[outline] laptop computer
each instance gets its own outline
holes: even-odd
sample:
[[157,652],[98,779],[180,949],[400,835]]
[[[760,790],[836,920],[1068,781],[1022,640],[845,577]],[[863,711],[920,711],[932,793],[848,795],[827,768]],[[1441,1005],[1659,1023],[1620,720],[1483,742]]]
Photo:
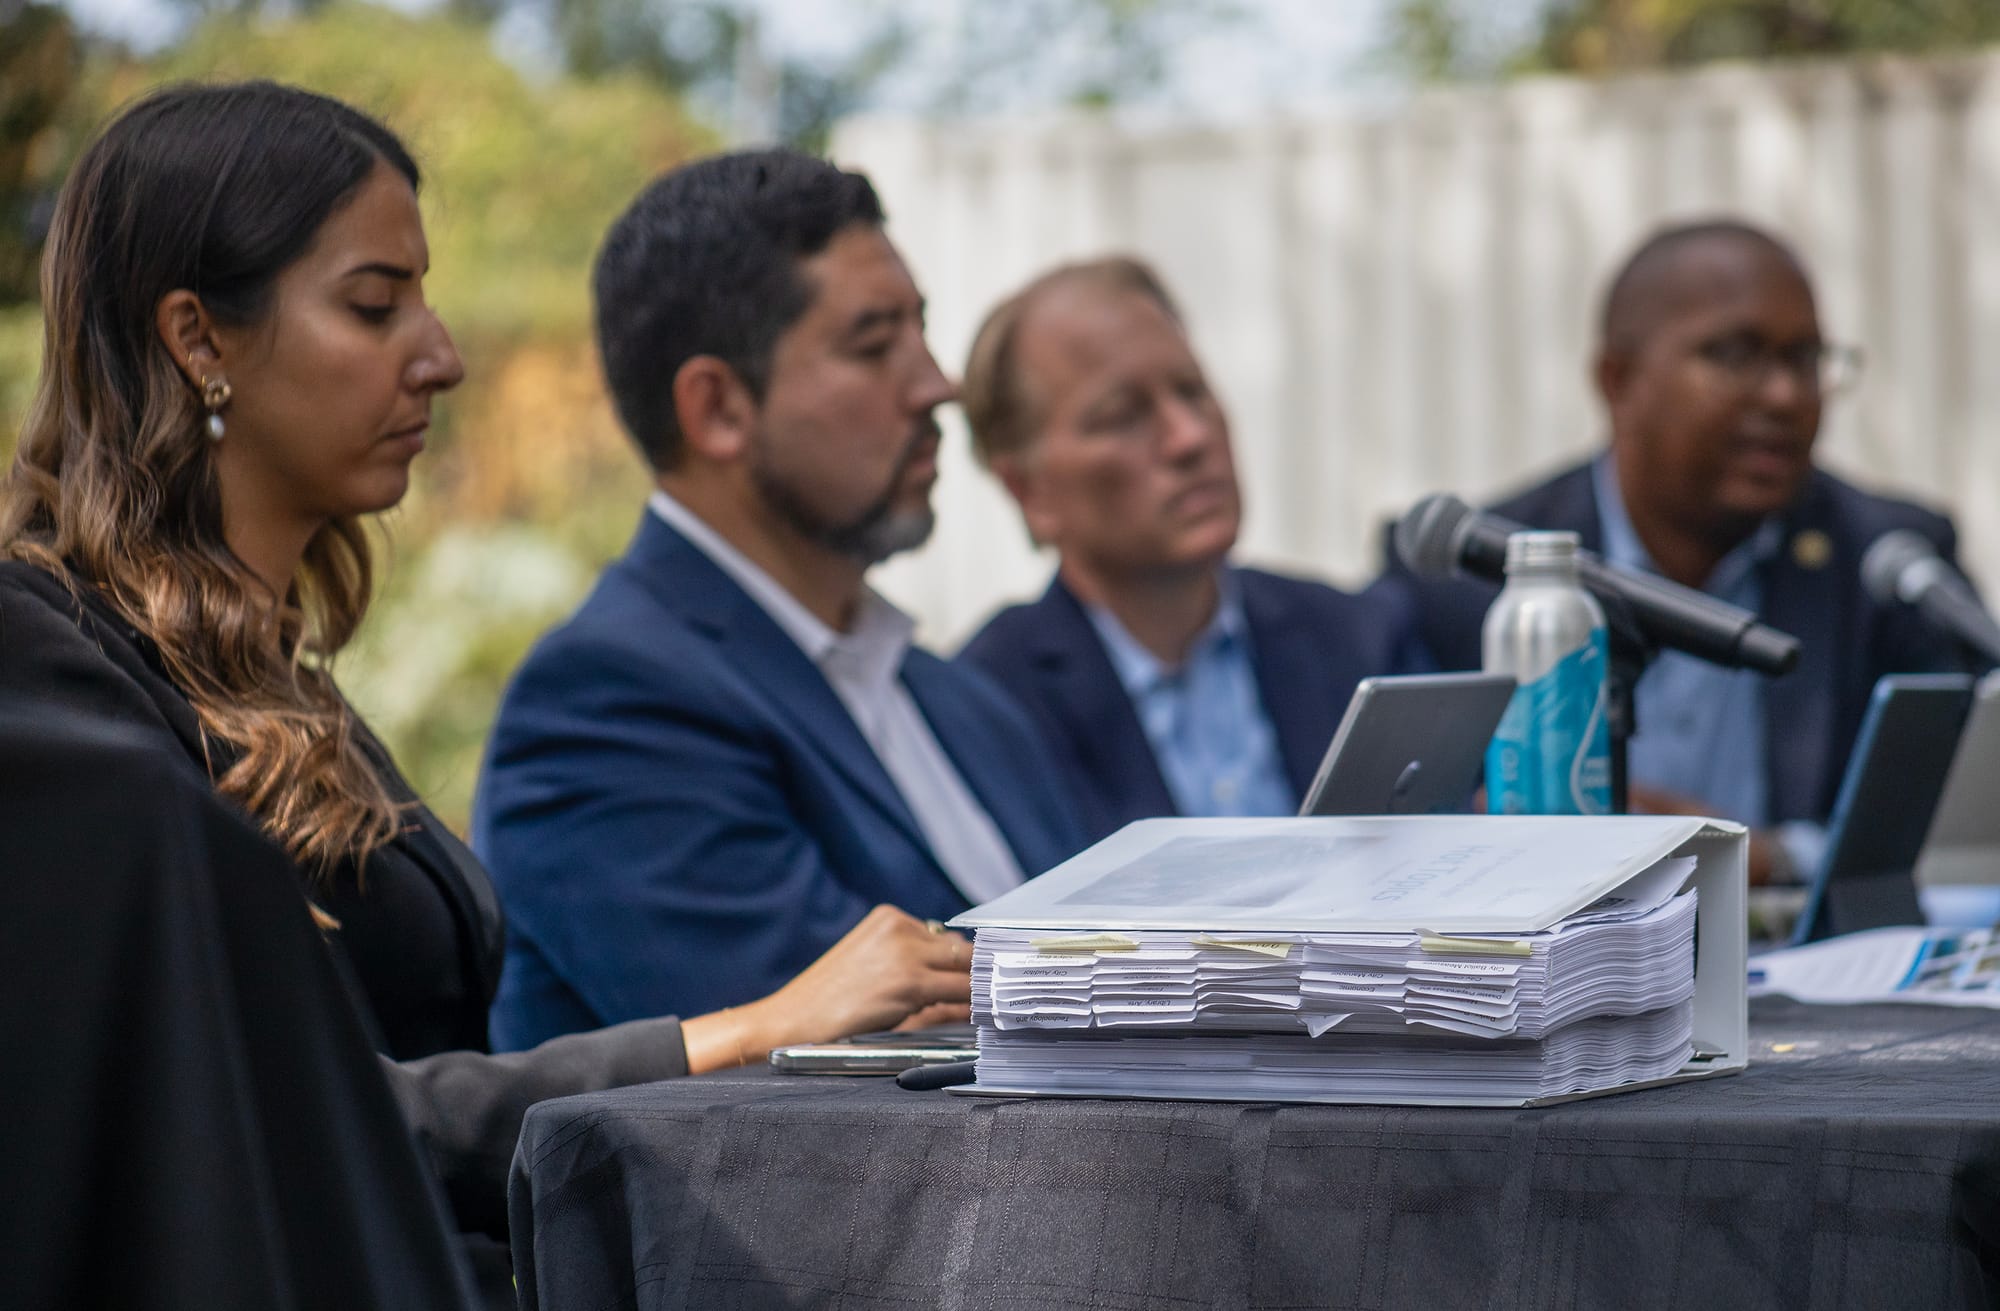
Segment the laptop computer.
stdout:
[[1358,683],[1299,810],[1299,815],[1425,814],[1465,810],[1481,780],[1486,749],[1517,684],[1511,674],[1447,673],[1367,678]]
[[1914,875],[1973,698],[1973,678],[1965,675],[1887,675],[1877,682],[1846,769],[1828,829],[1828,844],[1792,937],[1795,945],[1878,926],[1923,924]]

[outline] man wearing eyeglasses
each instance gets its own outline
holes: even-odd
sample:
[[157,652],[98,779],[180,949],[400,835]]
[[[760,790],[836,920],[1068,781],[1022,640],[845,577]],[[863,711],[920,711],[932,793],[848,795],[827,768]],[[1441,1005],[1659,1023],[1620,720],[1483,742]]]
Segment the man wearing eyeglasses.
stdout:
[[1403,600],[1346,594],[1320,582],[1240,567],[1231,562],[1242,514],[1228,415],[1204,371],[1175,301],[1156,272],[1138,259],[1116,255],[1050,269],[988,312],[970,352],[960,396],[978,455],[1015,498],[1031,536],[1057,553],[1057,573],[1040,599],[1003,610],[986,624],[959,656],[1011,692],[1037,725],[1091,840],[1152,816],[1268,816],[1294,813],[1359,679],[1426,665]]
[[[1593,377],[1609,418],[1610,442],[1598,456],[1493,507],[1495,513],[1533,527],[1573,530],[1614,565],[1653,572],[1748,610],[1802,640],[1800,665],[1781,679],[1718,668],[1677,652],[1661,652],[1638,683],[1629,761],[1633,810],[1723,816],[1752,826],[1751,881],[1784,881],[1809,875],[1823,847],[1823,829],[1874,681],[1885,673],[1957,668],[1955,651],[1905,607],[1878,607],[1858,583],[1859,560],[1873,540],[1891,529],[1914,529],[1953,559],[1956,535],[1949,519],[1914,505],[1868,494],[1813,466],[1812,454],[1825,400],[1852,378],[1859,356],[1823,339],[1808,274],[1791,248],[1767,232],[1736,221],[1710,221],[1661,229],[1634,252],[1613,279],[1603,304]],[[1481,619],[1496,589],[1475,581],[1425,582],[1401,575],[1416,594],[1426,639],[1443,669],[1478,667]]]

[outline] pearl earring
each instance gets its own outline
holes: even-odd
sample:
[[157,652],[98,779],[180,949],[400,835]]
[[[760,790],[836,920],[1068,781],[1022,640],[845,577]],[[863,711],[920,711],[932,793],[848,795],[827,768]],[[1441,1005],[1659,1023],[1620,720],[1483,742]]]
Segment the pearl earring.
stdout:
[[217,443],[223,439],[225,431],[224,420],[220,411],[229,403],[232,393],[229,383],[222,377],[210,378],[205,375],[201,379],[202,403],[207,412],[206,427],[209,440]]

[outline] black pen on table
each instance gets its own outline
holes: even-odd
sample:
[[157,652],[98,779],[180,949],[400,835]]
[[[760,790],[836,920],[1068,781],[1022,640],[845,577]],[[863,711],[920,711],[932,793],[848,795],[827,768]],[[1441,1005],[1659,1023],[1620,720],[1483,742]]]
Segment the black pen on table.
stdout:
[[899,1087],[910,1090],[929,1090],[970,1083],[975,1079],[976,1059],[914,1066],[896,1074],[896,1082]]

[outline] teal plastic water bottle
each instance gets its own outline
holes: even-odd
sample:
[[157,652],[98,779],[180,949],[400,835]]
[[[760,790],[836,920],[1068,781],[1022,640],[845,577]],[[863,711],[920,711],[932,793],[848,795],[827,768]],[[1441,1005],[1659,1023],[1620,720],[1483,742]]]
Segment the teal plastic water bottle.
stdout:
[[1505,586],[1489,609],[1483,627],[1483,666],[1486,671],[1513,674],[1518,686],[1487,751],[1486,766],[1488,809],[1493,814],[1610,814],[1610,758],[1606,681],[1608,641],[1603,611],[1577,578],[1577,533],[1525,531],[1509,536]]

